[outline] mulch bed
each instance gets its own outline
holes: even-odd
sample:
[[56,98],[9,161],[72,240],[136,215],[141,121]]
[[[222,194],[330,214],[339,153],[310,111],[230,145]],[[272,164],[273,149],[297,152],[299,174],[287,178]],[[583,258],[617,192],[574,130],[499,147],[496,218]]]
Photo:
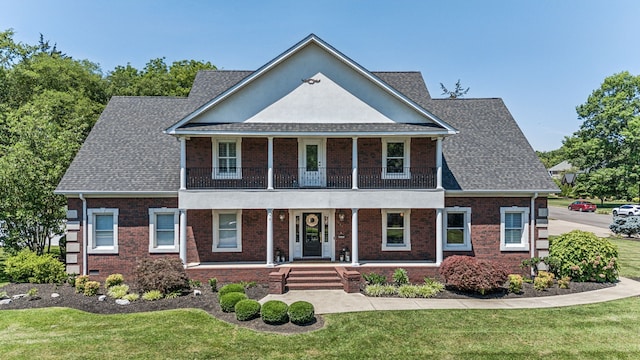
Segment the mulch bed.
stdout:
[[[108,297],[103,301],[98,301],[98,296],[86,296],[76,293],[74,288],[66,284],[61,285],[45,284],[9,284],[0,289],[0,291],[6,291],[8,295],[25,294],[34,287],[38,290],[35,299],[27,297],[13,300],[10,304],[0,306],[0,310],[17,309],[26,309],[50,307],[67,307],[98,314],[115,314],[145,312],[174,309],[195,308],[204,310],[213,316],[229,323],[258,331],[288,334],[302,333],[316,330],[324,327],[324,318],[318,314],[314,323],[302,326],[290,323],[278,325],[265,324],[260,318],[247,321],[237,321],[234,313],[225,313],[220,309],[217,293],[212,292],[210,288],[206,286],[199,288],[202,294],[197,296],[191,294],[172,299],[163,299],[155,301],[147,301],[140,299],[128,305],[117,305],[114,299]],[[616,285],[609,283],[589,283],[571,283],[569,289],[559,289],[557,285],[544,291],[536,291],[530,283],[523,284],[523,291],[519,294],[508,293],[507,289],[484,295],[463,293],[448,289],[438,294],[434,298],[438,299],[493,298],[509,298],[540,297],[576,293],[600,289]],[[248,298],[259,300],[268,294],[268,288],[262,284],[247,289]],[[52,292],[61,295],[55,299],[51,297]]]

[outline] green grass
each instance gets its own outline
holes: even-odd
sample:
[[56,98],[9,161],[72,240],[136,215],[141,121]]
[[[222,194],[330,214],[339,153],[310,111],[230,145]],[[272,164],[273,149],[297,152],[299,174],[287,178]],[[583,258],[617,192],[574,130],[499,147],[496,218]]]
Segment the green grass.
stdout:
[[439,310],[376,312],[337,314],[325,316],[327,327],[315,332],[297,335],[281,335],[256,332],[219,321],[200,310],[179,310],[121,315],[96,315],[68,309],[53,308],[22,311],[16,310],[0,310],[0,358],[23,359],[122,359],[126,358],[147,359],[165,358],[180,359],[295,359],[318,358],[343,359],[421,358],[468,359],[535,359],[542,358],[567,359],[640,358],[640,342],[636,341],[640,330],[640,297],[606,303],[564,308],[519,310]]
[[610,238],[608,239],[618,246],[618,254],[620,265],[620,275],[626,277],[640,279],[640,243],[637,239],[615,238]]

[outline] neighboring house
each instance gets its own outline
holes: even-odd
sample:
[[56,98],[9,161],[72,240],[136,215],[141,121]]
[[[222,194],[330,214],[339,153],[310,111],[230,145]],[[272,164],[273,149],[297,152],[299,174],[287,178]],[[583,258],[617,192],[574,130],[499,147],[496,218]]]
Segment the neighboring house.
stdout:
[[551,177],[560,181],[561,184],[574,186],[578,174],[583,172],[582,171],[578,171],[572,164],[565,160],[548,169],[548,172]]
[[190,276],[202,279],[268,281],[269,273],[313,260],[342,267],[347,271],[387,273],[402,265],[415,281],[436,274],[440,264],[448,255],[459,254],[500,261],[519,273],[522,259],[547,255],[547,195],[558,191],[501,99],[432,99],[419,72],[370,72],[316,36],[310,35],[256,71],[199,71],[188,98],[154,97],[113,97],[55,191],[68,197],[67,270],[103,278],[116,271],[130,276],[140,258],[168,256],[181,258]]

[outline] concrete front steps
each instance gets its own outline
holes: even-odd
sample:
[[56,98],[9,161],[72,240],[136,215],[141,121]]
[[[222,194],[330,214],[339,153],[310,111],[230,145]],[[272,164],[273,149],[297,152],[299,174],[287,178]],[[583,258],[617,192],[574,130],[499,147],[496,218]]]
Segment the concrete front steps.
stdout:
[[290,270],[285,280],[285,287],[289,290],[343,290],[344,286],[341,278],[335,268],[331,267],[324,268],[312,267],[295,267]]

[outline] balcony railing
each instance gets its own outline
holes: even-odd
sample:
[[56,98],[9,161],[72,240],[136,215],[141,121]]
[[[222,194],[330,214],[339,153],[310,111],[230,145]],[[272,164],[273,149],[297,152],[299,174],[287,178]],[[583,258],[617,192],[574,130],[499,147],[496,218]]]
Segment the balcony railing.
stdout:
[[[266,168],[252,168],[242,167],[233,171],[210,168],[187,168],[187,189],[266,189],[268,182],[268,172]],[[318,188],[331,189],[352,189],[352,168],[321,168],[313,169],[293,167],[295,168],[273,168],[273,188],[280,189]],[[373,168],[358,168],[358,187],[364,189],[434,189],[436,185],[436,169],[430,167],[426,168],[416,167],[389,170],[378,167]]]

